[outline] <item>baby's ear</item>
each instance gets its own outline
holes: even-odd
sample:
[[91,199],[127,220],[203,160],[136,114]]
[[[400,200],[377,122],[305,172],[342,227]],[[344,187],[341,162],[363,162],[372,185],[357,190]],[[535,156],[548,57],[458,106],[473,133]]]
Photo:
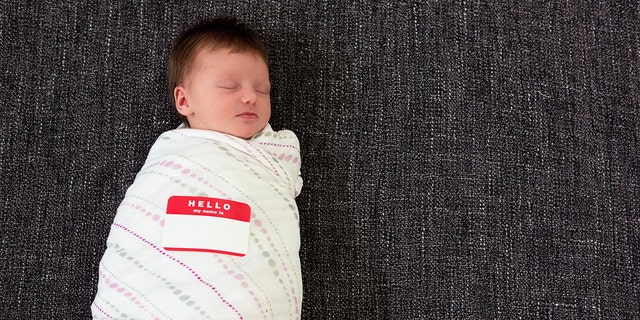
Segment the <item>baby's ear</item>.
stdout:
[[181,115],[186,116],[191,115],[193,112],[190,107],[188,101],[186,92],[186,88],[182,86],[176,86],[174,89],[174,95],[175,105],[177,110]]

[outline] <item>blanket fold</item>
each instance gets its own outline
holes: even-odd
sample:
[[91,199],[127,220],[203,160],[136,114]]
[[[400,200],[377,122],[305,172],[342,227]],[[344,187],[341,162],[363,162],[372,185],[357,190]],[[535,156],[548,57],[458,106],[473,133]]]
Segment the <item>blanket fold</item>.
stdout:
[[[107,243],[107,248],[100,263],[98,291],[92,307],[93,318],[179,319],[299,319],[302,299],[302,281],[298,254],[300,245],[298,212],[295,200],[301,189],[299,142],[293,132],[285,130],[276,132],[268,125],[261,133],[247,140],[216,132],[193,129],[178,129],[165,132],[155,142],[144,165],[126,194],[116,214]],[[250,208],[247,253],[242,257],[226,254],[191,251],[168,251],[163,248],[163,233],[165,229],[167,202],[172,196],[218,198],[247,204]]]

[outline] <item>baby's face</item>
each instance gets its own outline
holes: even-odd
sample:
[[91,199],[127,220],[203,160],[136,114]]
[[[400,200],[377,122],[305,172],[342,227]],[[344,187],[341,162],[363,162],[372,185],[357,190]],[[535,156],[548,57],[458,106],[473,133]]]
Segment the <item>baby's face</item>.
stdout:
[[217,131],[243,138],[249,138],[262,130],[267,124],[271,115],[270,100],[270,84],[267,64],[259,56],[245,52],[233,53],[228,49],[220,49],[213,51],[202,48],[196,57],[192,70],[183,83],[174,89],[174,94],[178,111],[187,117],[191,128]]

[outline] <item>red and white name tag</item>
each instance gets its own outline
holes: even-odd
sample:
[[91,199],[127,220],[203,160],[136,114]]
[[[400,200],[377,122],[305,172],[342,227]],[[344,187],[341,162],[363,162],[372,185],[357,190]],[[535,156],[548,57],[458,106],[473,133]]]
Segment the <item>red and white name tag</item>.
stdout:
[[170,251],[188,251],[221,253],[237,256],[243,256],[247,253],[249,238],[250,216],[251,210],[249,205],[241,202],[215,198],[188,196],[173,196],[168,199],[163,238],[163,248]]

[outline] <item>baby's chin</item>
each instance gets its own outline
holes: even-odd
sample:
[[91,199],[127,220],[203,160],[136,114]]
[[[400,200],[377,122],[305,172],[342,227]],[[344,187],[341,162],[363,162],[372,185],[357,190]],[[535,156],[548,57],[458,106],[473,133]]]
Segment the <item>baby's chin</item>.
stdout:
[[224,132],[227,134],[240,138],[247,140],[249,140],[262,132],[266,126],[258,130],[239,131],[231,132]]
[[207,127],[203,127],[195,125],[191,125],[189,128],[193,129],[213,131],[222,133],[243,139],[248,140],[261,133],[266,127],[266,125],[259,129],[249,129],[249,128],[233,130],[223,130]]

